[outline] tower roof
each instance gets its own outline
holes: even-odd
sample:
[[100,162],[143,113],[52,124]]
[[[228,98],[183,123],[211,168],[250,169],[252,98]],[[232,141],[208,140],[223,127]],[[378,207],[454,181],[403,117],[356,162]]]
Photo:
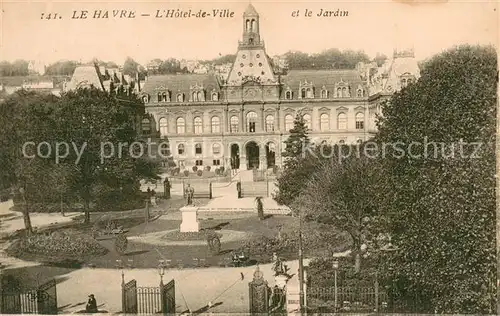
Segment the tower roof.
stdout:
[[246,9],[244,13],[244,15],[251,15],[258,16],[258,14],[256,10],[252,4],[250,2]]

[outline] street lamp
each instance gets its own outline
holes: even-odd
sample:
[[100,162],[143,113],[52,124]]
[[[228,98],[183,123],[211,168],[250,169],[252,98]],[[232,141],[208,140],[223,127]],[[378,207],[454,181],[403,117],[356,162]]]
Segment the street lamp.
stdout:
[[165,273],[165,260],[159,260],[158,269],[158,273],[160,277],[160,287],[163,287],[163,277]]
[[337,278],[337,274],[339,266],[339,264],[338,260],[335,259],[332,263],[332,267],[334,271],[334,310],[335,314],[337,312],[338,304],[338,297]]

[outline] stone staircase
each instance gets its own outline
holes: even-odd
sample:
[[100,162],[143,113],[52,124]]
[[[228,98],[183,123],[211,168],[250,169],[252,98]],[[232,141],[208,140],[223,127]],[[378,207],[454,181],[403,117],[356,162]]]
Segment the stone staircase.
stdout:
[[266,182],[243,182],[242,180],[241,185],[241,196],[242,198],[249,197],[268,197],[269,195],[268,184],[267,180]]
[[239,180],[242,182],[253,182],[254,180],[254,174],[253,170],[241,170],[239,173]]

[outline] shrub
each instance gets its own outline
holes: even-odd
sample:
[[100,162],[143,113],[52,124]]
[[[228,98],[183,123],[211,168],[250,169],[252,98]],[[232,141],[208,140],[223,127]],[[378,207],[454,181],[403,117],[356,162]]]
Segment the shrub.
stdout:
[[184,174],[185,177],[188,177],[189,175],[189,171],[188,170],[184,170],[183,174]]
[[220,169],[219,168],[215,168],[214,172],[215,174],[216,175],[220,175]]
[[209,172],[211,169],[211,167],[210,166],[206,166],[205,169],[205,171]]
[[176,176],[180,173],[180,169],[181,168],[178,167],[174,168],[170,170],[172,172],[170,172],[172,176]]
[[128,244],[128,242],[127,237],[123,234],[119,234],[116,239],[115,242],[115,249],[118,253],[122,255],[125,254]]
[[198,168],[197,166],[193,166],[192,168],[193,172],[197,172]]
[[225,170],[224,166],[221,166],[220,169],[220,173],[223,174]]
[[27,255],[39,255],[53,259],[57,258],[59,260],[65,258],[83,257],[101,255],[107,253],[107,249],[102,246],[94,239],[87,235],[69,229],[67,230],[62,230],[52,234],[36,234],[21,239],[11,245],[7,250],[10,255],[23,258]]
[[201,177],[203,175],[203,171],[202,170],[198,170],[197,173],[197,175]]

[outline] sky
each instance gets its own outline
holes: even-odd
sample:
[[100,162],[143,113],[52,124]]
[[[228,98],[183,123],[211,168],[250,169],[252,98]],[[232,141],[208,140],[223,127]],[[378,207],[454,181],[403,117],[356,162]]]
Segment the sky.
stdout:
[[[0,60],[12,61],[16,59],[34,60],[47,64],[63,59],[87,61],[95,58],[122,64],[128,55],[143,65],[153,58],[210,59],[222,55],[235,53],[242,36],[242,15],[248,4],[249,0],[215,1],[131,1],[127,2],[115,0],[95,1],[18,1],[0,0]],[[391,56],[394,48],[402,49],[413,48],[417,59],[421,60],[459,44],[492,44],[498,47],[498,4],[494,1],[454,1],[438,0],[424,2],[397,0],[308,2],[292,0],[257,1],[251,1],[260,16],[260,34],[266,45],[266,51],[271,56],[295,50],[311,53],[318,53],[329,48],[363,50],[372,58],[378,52]],[[195,13],[199,11],[228,10],[235,13],[232,18],[155,18],[156,12],[170,9],[191,10]],[[331,11],[348,11],[348,17],[316,17],[320,9]],[[135,11],[135,18],[112,18],[112,10]],[[92,19],[95,10],[109,11],[110,19]],[[89,10],[88,19],[72,19],[75,10],[80,15],[82,10]],[[56,19],[41,19],[49,14],[58,14]],[[312,11],[312,17],[304,17],[306,10]],[[297,10],[299,17],[291,16]]]

